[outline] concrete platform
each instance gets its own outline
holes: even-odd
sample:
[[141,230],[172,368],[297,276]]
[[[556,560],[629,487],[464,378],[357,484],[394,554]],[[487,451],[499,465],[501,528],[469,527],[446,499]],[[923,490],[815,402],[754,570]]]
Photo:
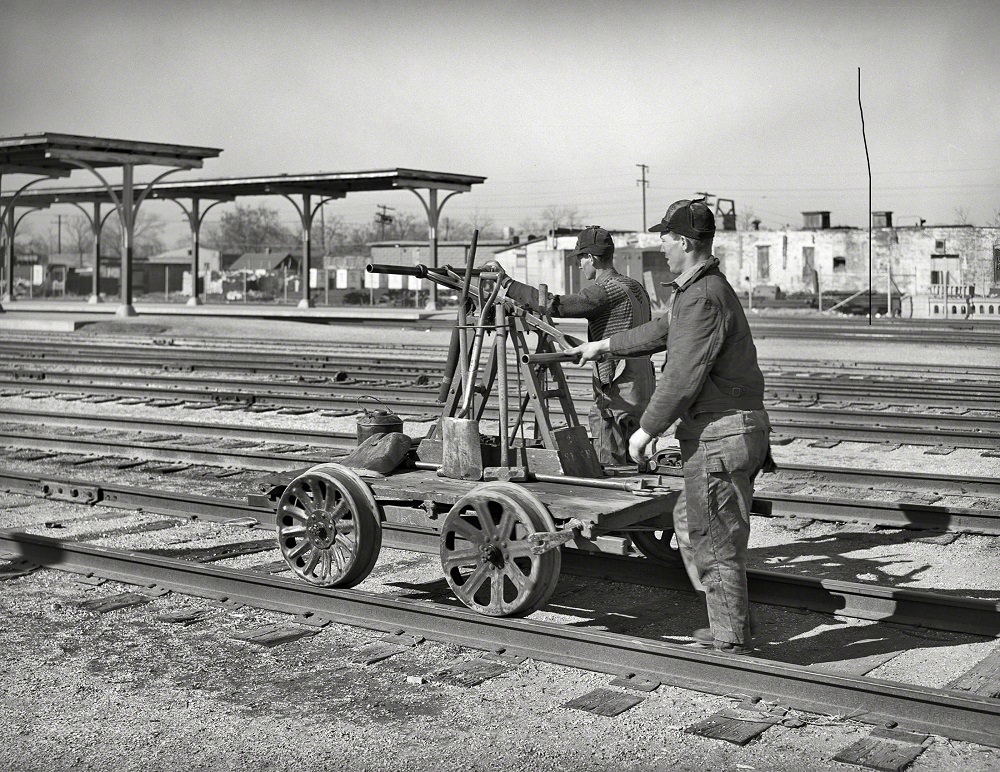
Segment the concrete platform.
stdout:
[[87,323],[85,321],[67,316],[63,317],[43,316],[33,314],[27,315],[0,314],[0,331],[7,330],[49,331],[60,332],[71,332],[79,329]]

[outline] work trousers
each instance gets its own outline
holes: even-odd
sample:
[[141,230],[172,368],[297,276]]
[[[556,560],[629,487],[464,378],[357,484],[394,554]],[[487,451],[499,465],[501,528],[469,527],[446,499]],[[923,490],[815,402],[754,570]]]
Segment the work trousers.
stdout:
[[593,382],[594,402],[588,414],[590,432],[599,462],[604,465],[625,465],[633,462],[628,453],[629,438],[639,427],[639,420],[652,393],[655,383],[651,364],[646,360],[635,364],[630,360],[624,374],[609,384],[602,384],[595,375]]
[[684,492],[675,510],[674,525],[682,556],[696,589],[704,589],[709,622],[716,640],[736,644],[749,643],[749,604],[746,569],[754,480],[769,457],[769,425],[765,411],[732,411],[728,413],[699,415],[696,423],[684,422],[677,430],[684,470]]

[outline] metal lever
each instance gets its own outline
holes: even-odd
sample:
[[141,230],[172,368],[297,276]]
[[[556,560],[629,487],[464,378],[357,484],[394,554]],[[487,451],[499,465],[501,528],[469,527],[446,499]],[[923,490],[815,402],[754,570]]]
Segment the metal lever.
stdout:
[[565,521],[564,529],[553,532],[534,532],[527,535],[530,552],[534,555],[540,555],[574,540],[577,530],[582,529],[584,523],[575,517]]

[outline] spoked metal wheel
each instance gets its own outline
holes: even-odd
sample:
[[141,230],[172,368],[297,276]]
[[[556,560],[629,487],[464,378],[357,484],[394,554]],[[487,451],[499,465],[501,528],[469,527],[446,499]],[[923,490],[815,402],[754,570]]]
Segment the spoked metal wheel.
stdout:
[[354,471],[336,464],[322,464],[311,468],[290,482],[279,500],[276,512],[277,541],[284,559],[294,573],[311,584],[327,587],[350,587],[359,583],[370,573],[376,562],[381,544],[380,508],[367,484]]
[[523,616],[542,606],[549,600],[557,585],[562,556],[558,548],[539,554],[532,554],[527,536],[531,533],[556,530],[554,522],[545,506],[532,494],[513,482],[487,482],[472,490],[456,503],[445,520],[441,533],[441,562],[446,579],[458,598],[471,609],[489,616]]
[[635,547],[648,558],[672,564],[680,564],[682,560],[679,550],[673,547],[671,543],[674,536],[674,529],[665,529],[653,531],[629,531],[628,533]]

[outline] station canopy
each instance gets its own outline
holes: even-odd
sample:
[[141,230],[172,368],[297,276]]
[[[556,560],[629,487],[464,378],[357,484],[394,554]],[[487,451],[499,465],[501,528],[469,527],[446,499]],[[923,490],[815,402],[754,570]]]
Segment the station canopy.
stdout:
[[124,140],[53,133],[41,133],[10,137],[0,137],[0,174],[26,174],[47,177],[64,177],[81,168],[80,162],[92,168],[120,167],[124,165],[156,165],[189,168],[201,168],[204,158],[217,157],[221,149],[194,146]]
[[[242,196],[288,195],[298,194],[334,198],[341,198],[352,192],[367,192],[400,189],[423,189],[468,192],[474,184],[485,182],[486,177],[402,168],[348,172],[326,172],[159,182],[146,197],[153,200],[188,199],[231,199]],[[22,193],[20,203],[30,206],[48,206],[59,203],[111,202],[109,190],[103,186],[82,187],[48,187]],[[117,195],[121,193],[121,186],[111,185],[110,189]]]

